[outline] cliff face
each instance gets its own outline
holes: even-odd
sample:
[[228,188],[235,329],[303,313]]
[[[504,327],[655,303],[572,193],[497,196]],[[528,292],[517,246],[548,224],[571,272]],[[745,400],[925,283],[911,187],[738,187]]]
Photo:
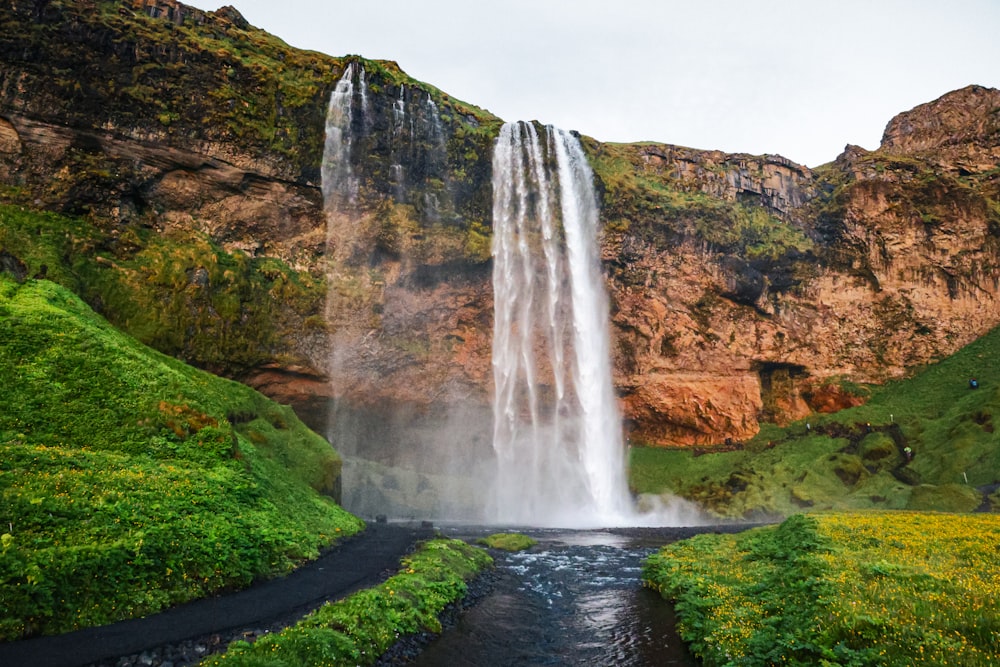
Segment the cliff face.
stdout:
[[[489,286],[490,158],[499,119],[406,76],[395,64],[301,52],[250,26],[232,9],[206,13],[167,0],[13,3],[0,8],[0,191],[0,246],[27,264],[30,275],[43,275],[67,284],[116,325],[163,352],[248,383],[294,407],[319,432],[335,432],[340,450],[353,453],[356,430],[363,429],[370,440],[413,442],[419,429],[438,439],[442,422],[475,422],[474,432],[454,435],[463,448],[487,437],[492,307]],[[357,184],[351,197],[325,209],[322,182],[330,94],[354,63],[364,71],[365,102],[356,99],[347,166]],[[23,217],[26,209],[55,211],[65,218]]]
[[[635,421],[635,437],[654,442],[718,442],[724,438],[740,439],[756,432],[760,418],[782,422],[816,411],[835,410],[860,400],[840,386],[847,382],[881,382],[946,355],[996,326],[1000,313],[996,296],[998,257],[998,116],[1000,92],[972,86],[898,116],[889,123],[882,148],[869,153],[851,146],[833,163],[814,171],[762,158],[729,155],[720,167],[692,180],[690,153],[664,160],[670,150],[630,147],[627,156],[635,173],[673,191],[658,202],[688,196],[687,211],[651,209],[636,183],[616,188],[606,202],[621,209],[629,230],[609,235],[621,375],[627,415]],[[698,198],[705,193],[739,204],[725,212]],[[711,215],[730,233],[703,227]],[[714,154],[704,155],[704,163],[720,165]]]
[[[170,354],[250,383],[297,407],[314,427],[326,427],[331,398],[361,418],[385,440],[441,437],[432,424],[463,422],[452,445],[488,441],[491,384],[490,155],[500,120],[405,76],[394,64],[300,52],[251,27],[233,10],[203,13],[172,2],[15,2],[0,10],[0,193],[8,205],[61,212],[76,221],[72,229],[23,230],[5,219],[0,244],[25,261],[31,273],[57,275],[119,326]],[[583,140],[597,177],[605,228],[602,252],[611,292],[616,380],[633,439],[656,444],[710,444],[750,437],[763,419],[781,421],[858,402],[850,383],[884,381],[949,353],[1000,323],[997,299],[1000,182],[999,91],[970,86],[892,119],[879,150],[849,148],[834,162],[812,171],[778,156],[735,155],[654,144],[619,145]],[[353,191],[321,192],[329,98],[353,62],[352,83],[366,93],[351,99],[350,153],[338,168],[350,169]],[[401,435],[404,424],[416,424],[426,435]]]
[[55,211],[84,221],[65,231],[54,224],[29,234],[6,219],[4,244],[34,260],[33,270],[64,281],[113,322],[152,346],[206,368],[231,375],[275,358],[322,307],[322,274],[312,270],[325,245],[318,163],[321,159],[325,94],[335,79],[338,60],[290,50],[277,40],[249,28],[235,12],[204,13],[175,3],[109,2],[11,2],[0,9],[0,61],[0,167],[4,201],[21,207]]

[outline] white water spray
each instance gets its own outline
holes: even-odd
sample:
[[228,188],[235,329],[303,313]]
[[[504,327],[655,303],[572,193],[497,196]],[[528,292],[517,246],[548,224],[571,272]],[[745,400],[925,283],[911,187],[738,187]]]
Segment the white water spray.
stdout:
[[[424,194],[425,182],[410,182],[410,169],[422,178],[447,182],[447,157],[440,116],[423,98],[423,90],[406,84],[387,95],[388,84],[374,76],[370,88],[362,62],[347,62],[329,98],[322,172],[322,187],[327,225],[326,276],[327,370],[330,382],[325,435],[344,458],[343,499],[346,508],[360,515],[481,520],[481,481],[492,476],[483,470],[492,464],[488,436],[489,410],[478,403],[471,405],[447,394],[439,395],[440,403],[430,407],[388,400],[386,386],[410,377],[397,361],[411,355],[408,345],[422,343],[418,324],[412,340],[404,329],[412,318],[423,318],[428,307],[425,292],[405,286],[420,261],[409,256],[405,246],[393,257],[380,256],[375,243],[382,222],[367,204],[384,201],[387,193],[398,203],[406,203],[411,196]],[[434,201],[424,206],[424,223],[442,206]],[[427,195],[440,196],[447,210],[453,210],[446,188]]]
[[613,391],[610,364],[608,306],[597,254],[598,212],[591,171],[578,141],[567,132],[547,126],[544,146],[532,123],[504,124],[498,138],[493,160],[494,284],[494,447],[499,465],[495,518],[499,522],[570,527],[627,524],[634,513],[627,490],[621,421]]

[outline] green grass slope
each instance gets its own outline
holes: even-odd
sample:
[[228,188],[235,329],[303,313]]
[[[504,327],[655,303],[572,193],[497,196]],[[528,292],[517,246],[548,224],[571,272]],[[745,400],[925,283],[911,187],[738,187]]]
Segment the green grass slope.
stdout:
[[464,597],[467,591],[466,583],[494,563],[487,552],[455,539],[434,539],[421,544],[415,553],[403,559],[401,570],[378,586],[360,591],[344,599],[327,603],[294,625],[276,633],[269,633],[251,644],[245,641],[234,641],[225,653],[210,657],[200,663],[204,667],[286,667],[292,665],[314,667],[351,667],[373,664],[403,636],[424,632],[440,633],[443,628],[438,617],[448,605]]
[[951,665],[983,666],[1000,664],[1000,560],[1000,516],[899,512],[859,512],[836,514],[795,515],[780,525],[733,535],[703,535],[667,546],[646,561],[643,576],[645,583],[676,603],[681,634],[705,665],[876,665],[880,666]]
[[[1000,329],[995,330],[941,362],[923,369],[911,378],[871,389],[867,404],[828,415],[815,415],[784,428],[767,426],[740,450],[702,454],[686,450],[633,449],[629,465],[632,488],[641,493],[674,493],[699,502],[720,516],[735,517],[770,514],[788,515],[806,508],[825,509],[901,508],[952,511],[1000,508],[1000,436],[995,432],[994,415],[1000,416]],[[977,378],[979,389],[969,389],[969,378]],[[913,460],[907,460],[905,448],[910,447]]]
[[64,288],[45,280],[17,283],[0,273],[0,640],[11,640],[37,633],[55,633],[139,615],[287,570],[342,535],[358,531],[363,524],[322,494],[335,493],[341,461],[326,442],[303,426],[293,413],[242,385],[212,376],[156,352],[117,331]]

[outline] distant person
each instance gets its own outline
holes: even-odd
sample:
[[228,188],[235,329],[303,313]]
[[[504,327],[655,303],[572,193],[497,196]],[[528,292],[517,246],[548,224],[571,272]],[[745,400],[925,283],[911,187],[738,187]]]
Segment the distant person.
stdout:
[[976,378],[971,378],[969,381],[969,385],[970,389],[977,389],[978,387],[978,382]]
[[906,446],[903,451],[906,459],[908,463],[909,462],[912,461],[913,456],[913,452],[911,448],[912,447]]

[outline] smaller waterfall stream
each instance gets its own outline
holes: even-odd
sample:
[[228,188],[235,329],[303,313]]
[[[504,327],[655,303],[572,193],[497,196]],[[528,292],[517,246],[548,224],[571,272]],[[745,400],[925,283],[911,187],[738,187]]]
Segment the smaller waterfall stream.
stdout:
[[352,127],[355,92],[354,78],[360,77],[363,92],[364,81],[363,67],[359,75],[357,63],[349,63],[329,98],[325,127],[324,157],[321,169],[322,184],[324,199],[328,207],[340,196],[350,202],[357,196],[358,182],[351,166]]
[[[396,400],[414,386],[394,394],[385,386],[419,377],[411,365],[438,344],[438,333],[424,330],[423,326],[437,326],[438,310],[423,279],[424,249],[435,242],[417,231],[456,219],[446,145],[448,127],[429,91],[408,82],[395,84],[361,60],[347,60],[328,97],[325,145],[321,171],[326,223],[326,295],[324,332],[325,364],[330,381],[327,398],[317,401],[315,418],[327,438],[344,459],[342,498],[345,507],[358,515],[483,520],[483,488],[493,473],[481,470],[490,467],[489,406],[463,401],[466,392],[449,388],[429,401]],[[462,287],[437,293],[461,293]]]
[[494,345],[494,447],[498,460],[496,521],[532,525],[591,526],[623,524],[632,510],[626,483],[621,423],[611,381],[608,308],[597,252],[598,213],[592,173],[576,137],[550,126],[541,138],[532,123],[504,124],[497,141],[493,161]]

